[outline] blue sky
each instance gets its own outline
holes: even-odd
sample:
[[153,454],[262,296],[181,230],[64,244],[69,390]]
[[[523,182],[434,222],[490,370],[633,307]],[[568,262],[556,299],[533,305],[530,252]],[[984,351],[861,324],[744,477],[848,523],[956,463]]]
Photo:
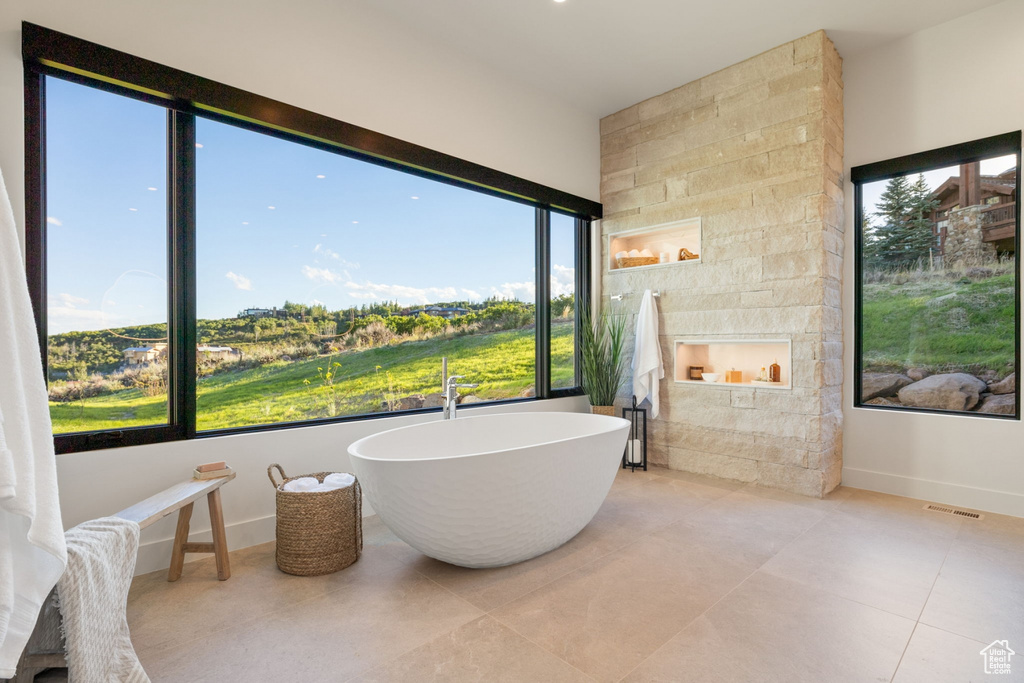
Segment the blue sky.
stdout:
[[[533,301],[534,209],[529,207],[200,118],[197,124],[197,301],[199,318],[231,317],[244,308],[280,306],[285,300],[324,304],[333,309],[385,300],[412,306],[442,300],[480,300],[492,295]],[[166,112],[161,108],[52,78],[47,79],[47,176],[49,333],[166,321]],[[554,295],[573,290],[573,220],[552,214],[552,288]]]

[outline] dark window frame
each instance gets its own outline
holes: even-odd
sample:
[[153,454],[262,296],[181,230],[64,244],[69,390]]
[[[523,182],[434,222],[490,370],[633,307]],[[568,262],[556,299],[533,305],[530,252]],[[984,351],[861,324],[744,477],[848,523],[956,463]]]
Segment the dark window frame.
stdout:
[[603,215],[599,203],[429,149],[23,21],[22,43],[25,72],[26,265],[42,355],[44,378],[47,364],[45,102],[45,79],[49,75],[164,107],[168,117],[168,317],[169,357],[168,424],[54,435],[56,452],[72,452],[439,412],[439,407],[220,429],[196,431],[196,404],[195,121],[199,116],[322,150],[535,207],[535,361],[535,397],[492,401],[485,404],[521,402],[582,395],[578,329],[576,335],[576,387],[554,389],[550,388],[550,211],[575,218],[575,280],[577,313],[589,304],[590,284],[591,223]]
[[1013,154],[1017,156],[1017,173],[1015,251],[1014,265],[1015,269],[1014,372],[1019,375],[1021,360],[1020,344],[1021,336],[1021,269],[1019,256],[1021,241],[1021,210],[1020,183],[1022,164],[1022,131],[1016,131],[851,168],[850,179],[854,186],[854,321],[853,406],[857,408],[905,413],[920,413],[1017,421],[1021,420],[1021,393],[1019,389],[1015,392],[1015,415],[1006,415],[865,404],[862,400],[863,345],[862,332],[864,231],[863,185],[949,166],[971,163],[998,156]]

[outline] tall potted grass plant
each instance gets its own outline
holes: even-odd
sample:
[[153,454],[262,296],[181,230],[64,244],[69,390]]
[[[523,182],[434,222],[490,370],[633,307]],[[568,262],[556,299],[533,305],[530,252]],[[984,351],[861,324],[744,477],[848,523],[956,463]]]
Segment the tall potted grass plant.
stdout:
[[597,321],[593,320],[589,310],[583,310],[580,317],[581,333],[581,368],[583,387],[589,398],[593,413],[614,415],[614,400],[624,380],[625,368],[624,350],[626,323],[625,316],[602,313]]

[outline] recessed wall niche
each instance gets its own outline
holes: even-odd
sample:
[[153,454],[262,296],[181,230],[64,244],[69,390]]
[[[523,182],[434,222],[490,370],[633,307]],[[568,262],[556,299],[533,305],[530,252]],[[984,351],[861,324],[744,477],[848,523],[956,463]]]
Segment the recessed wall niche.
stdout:
[[[637,268],[647,268],[686,265],[694,265],[700,262],[701,246],[701,218],[695,218],[649,227],[613,233],[606,236],[607,267],[609,271],[626,270],[633,271]],[[664,254],[665,260],[650,264],[628,266],[618,256],[623,253],[642,252],[646,249],[656,258]]]
[[[739,388],[775,390],[788,390],[792,388],[791,382],[792,372],[791,345],[789,339],[682,340],[676,339],[674,345],[674,378],[676,382],[721,388]],[[780,381],[776,382],[758,380],[762,368],[769,369],[773,362],[780,366]],[[691,378],[690,368],[701,367],[703,372],[720,375],[715,381]],[[730,373],[739,373],[731,378]]]

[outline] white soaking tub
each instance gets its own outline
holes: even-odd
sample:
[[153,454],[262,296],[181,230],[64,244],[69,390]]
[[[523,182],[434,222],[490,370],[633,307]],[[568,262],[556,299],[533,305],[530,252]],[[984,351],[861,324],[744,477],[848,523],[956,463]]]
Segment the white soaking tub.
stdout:
[[588,524],[604,501],[620,466],[630,423],[620,418],[582,413],[530,412],[467,417],[403,427],[365,437],[348,447],[353,469],[373,509],[399,538],[428,556],[456,565],[475,568],[502,566],[524,561],[563,545]]

